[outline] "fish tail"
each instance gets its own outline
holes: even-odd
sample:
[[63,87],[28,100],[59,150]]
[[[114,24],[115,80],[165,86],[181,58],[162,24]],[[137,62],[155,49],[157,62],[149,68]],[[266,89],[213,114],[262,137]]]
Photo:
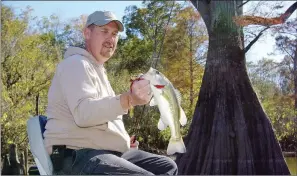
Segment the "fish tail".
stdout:
[[167,155],[171,155],[175,153],[184,153],[186,152],[186,148],[185,146],[182,138],[177,139],[173,139],[171,138],[169,142],[169,144],[167,150]]

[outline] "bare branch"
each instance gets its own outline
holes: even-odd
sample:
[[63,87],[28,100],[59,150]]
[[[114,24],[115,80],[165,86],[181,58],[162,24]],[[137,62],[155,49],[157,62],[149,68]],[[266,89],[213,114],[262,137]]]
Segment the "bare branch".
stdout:
[[[282,62],[278,63],[277,62],[273,62],[274,65],[276,65],[269,70],[273,70],[283,66],[286,65],[286,64]],[[268,74],[267,72],[266,74]]]
[[152,62],[152,66],[155,66],[152,68],[156,68],[158,61],[160,58],[164,42],[166,33],[167,33],[168,28],[171,18],[173,10],[175,5],[175,1],[174,0],[169,14],[169,15],[165,29],[163,33],[161,41],[161,45],[159,49],[158,54],[156,49],[155,47],[154,54],[157,54],[157,60],[156,58],[155,62]]
[[251,47],[262,35],[264,31],[270,28],[271,27],[267,27],[261,31],[258,35],[258,36],[254,38],[244,50],[244,53],[246,53]]
[[238,6],[237,8],[240,8],[250,1],[251,0],[247,0],[247,1]]
[[293,56],[294,55],[292,55],[287,51],[285,47],[282,46],[282,48],[292,60],[293,61],[294,61]]
[[243,16],[233,17],[234,22],[238,25],[242,27],[250,25],[255,25],[270,26],[285,23],[285,22],[292,14],[297,8],[297,2],[296,2],[288,8],[285,13],[278,17],[272,18],[267,18],[256,16]]
[[296,2],[288,8],[284,14],[282,14],[280,18],[281,18],[284,23],[292,14],[297,8],[297,2]]
[[289,32],[278,32],[279,34],[290,35],[293,37],[297,36],[295,35],[297,34],[293,34]]

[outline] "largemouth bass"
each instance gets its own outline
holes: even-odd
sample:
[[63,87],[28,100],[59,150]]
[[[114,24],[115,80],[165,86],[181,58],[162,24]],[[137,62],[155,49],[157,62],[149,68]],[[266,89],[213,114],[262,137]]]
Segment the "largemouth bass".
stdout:
[[181,106],[181,96],[179,92],[165,76],[157,70],[151,67],[148,72],[141,76],[143,78],[150,81],[150,85],[153,95],[153,97],[150,103],[150,106],[154,106],[157,105],[160,112],[161,116],[158,122],[158,129],[163,130],[169,127],[171,132],[171,137],[167,149],[167,155],[171,155],[175,153],[185,153],[186,149],[180,132],[180,125],[184,126],[187,122],[186,116]]

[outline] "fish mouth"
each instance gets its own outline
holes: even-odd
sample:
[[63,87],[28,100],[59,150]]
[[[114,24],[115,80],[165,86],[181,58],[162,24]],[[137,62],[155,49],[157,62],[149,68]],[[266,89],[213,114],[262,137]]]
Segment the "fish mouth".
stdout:
[[154,85],[157,89],[161,89],[165,87],[165,85]]

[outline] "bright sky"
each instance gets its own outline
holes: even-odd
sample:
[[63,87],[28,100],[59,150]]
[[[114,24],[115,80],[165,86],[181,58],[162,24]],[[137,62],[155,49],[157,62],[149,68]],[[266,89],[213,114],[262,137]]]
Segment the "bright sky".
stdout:
[[16,8],[19,9],[23,9],[27,6],[30,6],[34,9],[33,16],[39,16],[37,17],[47,16],[47,17],[53,14],[57,14],[59,16],[64,20],[75,17],[78,17],[83,14],[89,14],[97,10],[108,10],[114,12],[117,17],[121,19],[124,14],[124,11],[127,6],[131,5],[135,5],[139,6],[141,5],[141,1],[4,1],[3,3],[7,5],[11,5]]
[[[275,42],[274,36],[273,38],[270,33],[268,29],[252,47],[247,53],[246,55],[247,61],[256,61],[260,60],[264,57],[268,58],[273,59],[276,61],[279,61],[284,58],[284,55],[277,55],[275,56],[271,55],[267,55],[275,50],[274,46]],[[268,5],[272,5],[275,3],[282,2],[284,7],[276,12],[274,13],[280,12],[284,13],[295,1],[265,1]],[[290,17],[288,20],[295,19],[297,18],[297,10],[295,10],[295,11]],[[264,7],[261,7],[261,9],[265,12],[273,14],[269,8],[263,9],[262,8]],[[255,1],[251,1],[250,3],[258,3]],[[273,17],[277,17],[277,15],[273,15]],[[248,3],[247,3],[246,7],[248,7]]]
[[[23,9],[27,6],[31,6],[34,10],[32,15],[39,17],[45,16],[49,17],[50,15],[55,14],[59,16],[63,21],[72,18],[78,17],[83,14],[89,14],[97,10],[106,10],[113,11],[120,20],[123,17],[125,8],[131,5],[135,5],[139,7],[141,6],[142,1],[5,1],[4,4],[6,5],[13,6],[17,11]],[[270,56],[266,55],[270,53],[275,49],[273,48],[274,42],[274,38],[269,35],[266,35],[251,48],[247,54],[247,61],[256,61],[261,59],[264,57],[273,58],[279,61],[284,57],[279,55],[275,57]],[[290,5],[294,3],[294,1],[287,1],[285,5],[284,9],[287,9]],[[296,13],[289,18],[295,18],[297,17]]]

